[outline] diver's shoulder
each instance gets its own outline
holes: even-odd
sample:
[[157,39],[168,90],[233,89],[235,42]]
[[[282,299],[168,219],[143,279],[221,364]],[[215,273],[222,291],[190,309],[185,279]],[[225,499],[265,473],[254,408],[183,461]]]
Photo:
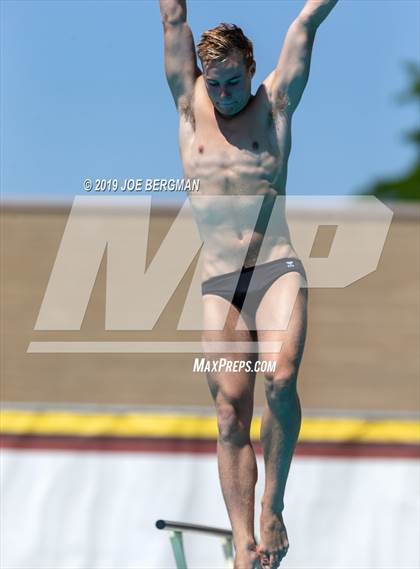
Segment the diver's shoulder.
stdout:
[[272,101],[269,90],[268,90],[267,86],[264,82],[259,85],[259,86],[254,96],[254,99],[257,105],[268,109],[273,107],[272,106]]

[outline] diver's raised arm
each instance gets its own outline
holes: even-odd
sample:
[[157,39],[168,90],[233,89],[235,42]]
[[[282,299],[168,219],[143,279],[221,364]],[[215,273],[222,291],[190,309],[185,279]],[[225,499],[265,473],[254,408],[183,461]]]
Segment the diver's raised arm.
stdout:
[[189,99],[192,95],[195,81],[201,73],[200,69],[198,68],[193,36],[190,28],[187,23],[187,13],[186,0],[160,0],[160,10],[164,32],[165,66],[166,77],[177,107],[179,109],[183,99]]
[[312,49],[316,32],[319,26],[325,19],[339,0],[307,0],[301,12],[288,29],[276,68],[267,78],[264,83],[274,103],[276,108],[285,108],[290,113],[294,112],[303,94],[309,75]]

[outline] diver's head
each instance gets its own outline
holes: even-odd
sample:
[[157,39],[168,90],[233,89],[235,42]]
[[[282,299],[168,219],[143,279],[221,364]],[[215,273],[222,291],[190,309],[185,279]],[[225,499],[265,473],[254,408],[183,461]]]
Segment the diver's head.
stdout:
[[256,66],[253,56],[253,49],[252,42],[245,36],[240,28],[232,24],[221,23],[217,27],[203,33],[198,46],[198,55],[202,64],[204,78],[208,94],[214,106],[222,115],[233,116],[245,107],[251,96],[251,86],[252,78],[255,72]]

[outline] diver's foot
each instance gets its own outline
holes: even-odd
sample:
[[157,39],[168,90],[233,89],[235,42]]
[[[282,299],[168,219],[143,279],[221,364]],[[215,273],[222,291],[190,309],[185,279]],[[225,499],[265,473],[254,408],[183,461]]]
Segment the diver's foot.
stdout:
[[289,547],[289,543],[286,528],[281,514],[267,513],[263,511],[260,520],[260,530],[261,536],[259,545],[257,551],[262,569],[278,569],[282,560],[287,553]]
[[261,569],[261,567],[256,549],[256,543],[248,544],[242,546],[235,547],[235,551],[236,553],[234,563],[234,569]]

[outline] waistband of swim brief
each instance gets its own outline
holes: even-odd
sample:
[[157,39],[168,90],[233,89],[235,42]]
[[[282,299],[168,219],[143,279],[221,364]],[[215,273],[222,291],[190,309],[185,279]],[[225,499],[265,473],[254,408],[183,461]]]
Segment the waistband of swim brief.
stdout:
[[215,276],[211,277],[205,281],[203,281],[202,286],[209,284],[213,282],[219,282],[224,279],[229,279],[237,275],[244,274],[251,272],[258,268],[267,267],[274,265],[280,262],[293,261],[300,265],[305,273],[305,270],[301,261],[301,260],[295,257],[288,257],[286,258],[282,258],[249,267],[242,267],[241,269]]

